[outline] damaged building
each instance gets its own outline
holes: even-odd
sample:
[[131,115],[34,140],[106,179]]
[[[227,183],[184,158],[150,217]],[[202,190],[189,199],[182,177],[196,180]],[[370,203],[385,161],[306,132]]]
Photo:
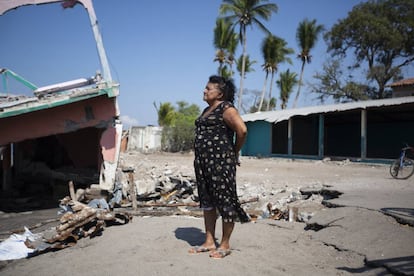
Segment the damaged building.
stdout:
[[[102,71],[96,73],[93,77],[81,78],[60,83],[39,87],[8,68],[0,68],[0,74],[5,92],[0,92],[0,158],[1,162],[0,177],[1,196],[0,201],[0,210],[12,210],[18,208],[19,203],[31,203],[30,209],[49,202],[57,207],[57,200],[68,194],[68,182],[73,181],[78,189],[95,183],[105,190],[109,190],[113,187],[118,160],[123,126],[119,120],[119,110],[117,99],[119,92],[119,83],[113,82],[91,0],[71,1],[19,0],[16,1],[1,1],[0,6],[0,15],[20,6],[53,2],[62,2],[62,6],[78,3],[82,4],[88,13],[96,43]],[[30,96],[11,94],[7,91],[7,85],[10,80],[18,82],[33,91]]]

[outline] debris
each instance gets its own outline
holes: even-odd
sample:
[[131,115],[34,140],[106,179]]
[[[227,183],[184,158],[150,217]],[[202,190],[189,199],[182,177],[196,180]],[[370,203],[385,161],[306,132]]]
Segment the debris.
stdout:
[[70,196],[72,199],[72,200],[76,201],[78,200],[76,195],[75,193],[73,181],[69,181],[69,188]]
[[[0,260],[7,260],[23,258],[41,253],[51,249],[60,249],[75,245],[79,239],[87,237],[93,237],[99,234],[103,231],[105,226],[125,224],[132,220],[132,215],[127,212],[117,212],[111,211],[105,199],[101,197],[96,199],[102,192],[95,187],[89,188],[80,192],[75,193],[73,182],[69,181],[69,190],[71,197],[67,196],[60,201],[61,215],[58,225],[47,230],[41,233],[34,234],[25,226],[25,232],[21,235],[14,233],[7,239],[0,244]],[[78,199],[88,200],[87,204],[78,201]]]
[[31,253],[35,250],[26,246],[26,242],[29,240],[33,241],[38,238],[38,235],[33,234],[26,226],[23,234],[14,234],[4,241],[0,243],[0,261],[19,259],[27,257]]
[[133,210],[135,210],[137,209],[137,205],[136,188],[134,178],[134,169],[131,167],[127,168],[123,168],[122,172],[127,172],[128,174],[129,190],[131,195]]
[[[116,209],[123,210],[132,206],[136,215],[151,215],[155,216],[177,214],[191,214],[200,215],[195,208],[199,207],[198,200],[197,185],[192,172],[185,171],[181,168],[166,162],[163,166],[147,166],[145,160],[134,166],[125,164],[125,159],[120,158],[122,166],[118,169],[125,175],[119,178],[123,181],[114,186],[113,197],[117,194],[119,205]],[[329,190],[329,186],[318,183],[295,189],[285,187],[277,190],[268,191],[263,185],[255,185],[247,183],[240,185],[238,194],[246,209],[253,221],[262,218],[291,221],[306,222],[312,218],[316,210],[323,208],[322,201],[340,194],[340,192]],[[131,176],[128,174],[133,174],[135,190],[130,189]],[[121,185],[126,194],[122,193],[122,200],[119,199]],[[136,208],[133,207],[132,201],[136,196],[137,202]],[[242,200],[251,195],[253,200]],[[257,207],[258,203],[264,203],[263,208]],[[131,194],[135,191],[136,195]]]
[[273,208],[272,203],[269,202],[267,205],[267,210],[269,214],[269,218],[276,220],[287,219],[288,215],[287,211],[283,211],[277,208]]
[[290,207],[289,210],[289,222],[293,222],[297,221],[298,217],[298,208],[296,207]]
[[80,202],[71,200],[68,196],[67,198],[62,199],[60,204],[66,212],[61,216],[59,225],[52,231],[48,233],[48,237],[44,237],[47,242],[52,244],[58,242],[58,243],[67,244],[66,240],[76,241],[83,237],[94,236],[103,230],[103,228],[108,221],[113,224],[115,222],[119,224],[124,224],[129,222],[133,217],[126,213],[118,213],[116,214],[109,211],[109,208],[94,208]]

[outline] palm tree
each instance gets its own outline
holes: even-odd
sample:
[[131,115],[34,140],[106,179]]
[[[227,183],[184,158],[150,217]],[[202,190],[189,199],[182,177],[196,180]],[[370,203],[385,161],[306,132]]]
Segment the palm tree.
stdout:
[[298,82],[297,78],[297,74],[293,72],[290,72],[289,69],[287,71],[283,72],[280,73],[280,77],[278,81],[276,82],[280,90],[280,98],[282,102],[281,105],[281,109],[286,109],[289,98],[293,88]]
[[224,17],[229,19],[233,24],[233,26],[239,25],[239,40],[243,47],[243,54],[240,84],[238,100],[238,107],[240,110],[242,99],[244,78],[245,74],[246,56],[246,30],[247,26],[256,25],[267,33],[269,32],[259,19],[269,20],[273,12],[277,12],[278,8],[276,4],[272,3],[263,3],[268,1],[266,0],[224,0],[220,8],[220,14],[222,15],[231,14]]
[[216,49],[216,53],[214,61],[218,61],[219,63],[218,74],[223,76],[223,72],[227,72],[228,69],[224,70],[225,64],[230,64],[230,69],[234,59],[234,53],[237,46],[237,36],[234,32],[229,21],[219,17],[216,21],[216,26],[214,30],[214,38],[213,43]]
[[[245,60],[244,69],[244,79],[246,74],[246,73],[253,72],[255,71],[253,67],[253,63],[254,64],[258,61],[252,60],[251,61],[249,55],[246,55],[244,59],[243,55],[242,54],[237,60],[236,63],[236,68],[239,73],[239,74],[242,79],[242,68],[243,60]],[[241,99],[240,98],[238,99],[240,107],[238,109],[245,111],[245,109],[243,108]]]
[[273,97],[269,100],[269,101],[267,105],[268,106],[267,110],[272,110],[276,107],[277,99]]
[[293,104],[293,108],[295,108],[299,97],[300,91],[302,84],[303,75],[305,64],[311,62],[312,57],[310,53],[311,49],[315,46],[318,36],[324,29],[323,25],[317,25],[316,19],[310,21],[306,19],[299,23],[296,34],[296,38],[299,44],[301,51],[297,58],[301,59],[302,63],[300,76],[297,93]]
[[237,34],[233,32],[232,31],[232,35],[229,38],[228,44],[227,47],[227,64],[229,65],[230,69],[230,77],[232,77],[233,73],[233,65],[235,62],[235,53],[238,45],[238,41],[239,39]]
[[[244,69],[245,74],[250,72],[254,72],[253,64],[257,63],[257,61],[255,60],[250,60],[250,56],[248,55],[246,55],[245,60],[245,71]],[[236,68],[239,73],[240,77],[242,76],[242,70],[243,58],[244,58],[242,54],[237,60],[236,63]]]
[[221,68],[221,72],[220,70],[218,74],[219,75],[223,77],[228,79],[231,78],[232,78],[233,73],[231,68],[226,65],[225,65]]
[[285,40],[276,36],[272,35],[268,35],[264,40],[262,44],[262,52],[265,62],[262,66],[264,71],[266,72],[265,81],[259,106],[259,111],[261,110],[263,102],[265,96],[266,86],[268,78],[269,72],[271,75],[271,80],[270,85],[266,111],[270,109],[272,87],[274,76],[278,69],[278,64],[285,62],[292,63],[291,59],[286,56],[292,54],[294,54],[294,49],[285,47],[287,44]]
[[174,106],[170,103],[169,102],[165,103],[160,103],[159,107],[157,107],[155,101],[153,104],[157,111],[158,117],[158,122],[159,126],[170,126],[174,124],[175,116],[175,110]]

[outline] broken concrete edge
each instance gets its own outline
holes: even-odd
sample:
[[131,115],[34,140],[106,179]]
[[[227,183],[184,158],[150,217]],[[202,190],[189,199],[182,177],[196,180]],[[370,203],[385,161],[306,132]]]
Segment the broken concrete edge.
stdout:
[[[414,219],[412,218],[406,218],[398,214],[392,213],[390,211],[386,210],[379,210],[373,209],[357,206],[350,206],[331,202],[328,200],[323,200],[322,203],[325,207],[330,208],[335,208],[354,207],[366,209],[371,211],[375,211],[391,217],[396,220],[399,224],[403,225],[407,225],[413,227],[414,227]],[[313,230],[316,229],[320,230],[321,229],[325,227],[326,226],[321,225],[317,226],[318,225],[309,225],[309,228]]]
[[106,149],[104,145],[105,141],[103,137],[101,141],[102,155],[105,158],[101,166],[99,184],[102,189],[106,190],[110,190],[114,188],[116,172],[119,164],[120,150],[121,147],[122,131],[123,126],[120,120],[115,120],[114,123],[113,129],[115,132],[115,146],[112,148]]

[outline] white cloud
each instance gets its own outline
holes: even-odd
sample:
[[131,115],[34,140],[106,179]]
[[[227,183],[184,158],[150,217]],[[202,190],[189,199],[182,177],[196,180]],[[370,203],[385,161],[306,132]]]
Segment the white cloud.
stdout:
[[127,115],[121,115],[120,118],[123,125],[124,130],[125,128],[129,128],[131,126],[137,126],[139,122],[138,121],[138,120]]

